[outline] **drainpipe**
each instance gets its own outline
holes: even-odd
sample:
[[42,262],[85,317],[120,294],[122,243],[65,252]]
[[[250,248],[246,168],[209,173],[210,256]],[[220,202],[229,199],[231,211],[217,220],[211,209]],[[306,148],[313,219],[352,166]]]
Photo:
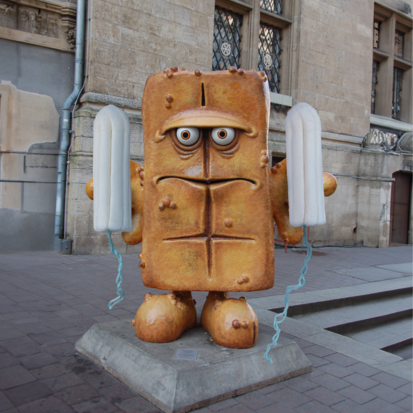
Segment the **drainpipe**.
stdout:
[[72,92],[63,104],[62,115],[61,129],[60,133],[61,139],[58,161],[57,187],[54,231],[53,250],[59,252],[70,254],[72,241],[65,239],[64,229],[65,206],[66,170],[68,153],[68,149],[70,138],[71,109],[73,104],[81,92],[83,80],[84,52],[84,42],[85,26],[86,0],[77,0],[76,33],[75,58],[74,81],[74,88]]

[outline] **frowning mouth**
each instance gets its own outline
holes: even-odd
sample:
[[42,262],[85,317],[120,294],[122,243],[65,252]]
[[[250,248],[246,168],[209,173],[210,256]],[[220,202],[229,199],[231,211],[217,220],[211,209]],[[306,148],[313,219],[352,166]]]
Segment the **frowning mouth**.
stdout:
[[218,234],[220,235],[212,235],[208,236],[207,234],[201,234],[199,235],[195,235],[180,237],[173,238],[168,238],[164,239],[164,241],[168,241],[187,240],[197,240],[201,241],[216,240],[233,240],[252,241],[256,241],[252,238],[244,237],[229,236]]
[[246,178],[196,178],[188,176],[160,176],[153,178],[154,183],[157,184],[161,181],[168,179],[179,179],[199,183],[206,185],[239,181],[243,181],[248,182],[255,186],[259,186],[259,181]]

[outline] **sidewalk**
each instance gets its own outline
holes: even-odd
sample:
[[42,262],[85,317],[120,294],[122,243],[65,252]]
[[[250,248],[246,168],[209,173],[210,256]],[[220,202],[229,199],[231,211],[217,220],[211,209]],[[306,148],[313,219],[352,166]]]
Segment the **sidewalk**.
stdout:
[[[126,299],[109,311],[107,302],[116,297],[117,260],[113,255],[93,256],[63,256],[50,252],[0,253],[0,412],[38,413],[43,412],[158,412],[155,407],[74,350],[74,344],[94,323],[122,319],[132,319],[142,301],[145,292],[160,293],[142,286],[138,255],[124,255],[123,283]],[[275,412],[279,413],[370,412],[412,412],[412,383],[345,355],[282,332],[284,337],[294,339],[314,365],[312,373],[209,406],[198,412]],[[411,245],[384,249],[358,248],[316,248],[310,263],[305,285],[299,292],[322,290],[360,285],[368,282],[357,269],[382,265],[412,262]],[[243,294],[248,299],[282,295],[288,285],[296,284],[304,258],[304,251],[276,249],[275,287],[270,290]],[[197,312],[200,314],[206,294],[197,292],[192,295],[197,300]],[[384,277],[377,268],[378,277]],[[236,298],[242,294],[229,294]]]

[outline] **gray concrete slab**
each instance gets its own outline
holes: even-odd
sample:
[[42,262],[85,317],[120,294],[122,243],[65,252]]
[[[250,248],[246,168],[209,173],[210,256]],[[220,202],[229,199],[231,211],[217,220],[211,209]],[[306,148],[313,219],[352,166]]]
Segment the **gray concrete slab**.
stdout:
[[397,362],[382,366],[380,369],[395,376],[400,377],[406,379],[404,380],[412,381],[412,359],[408,359],[410,360],[402,360]]
[[367,267],[365,268],[357,268],[337,270],[335,271],[339,274],[345,274],[362,280],[371,282],[392,279],[401,277],[403,273],[387,270],[387,269],[372,267]]
[[381,337],[373,341],[368,343],[368,345],[378,348],[382,349],[386,349],[387,347],[391,347],[396,345],[400,345],[400,343],[407,343],[412,341],[412,334],[411,332],[407,332],[405,333],[400,335],[388,334],[384,335]]
[[[311,363],[295,342],[281,338],[277,347],[272,349],[270,354],[274,362],[272,365],[263,359],[263,355],[272,338],[272,334],[261,329],[255,346],[250,349],[229,349],[216,345],[199,326],[187,332],[179,339],[171,343],[154,344],[141,341],[136,336],[128,320],[95,324],[76,344],[76,349],[104,368],[128,386],[165,412],[185,412],[282,381],[311,371]],[[198,354],[196,361],[179,360],[175,358],[177,350],[196,350]]]
[[383,265],[379,265],[376,267],[386,269],[391,271],[398,272],[406,274],[413,275],[413,263],[411,262],[406,262],[408,263],[393,264]]
[[367,330],[353,332],[345,335],[351,338],[377,348],[385,348],[407,340],[412,338],[412,322],[411,318],[405,318],[400,320],[394,320],[391,322],[385,324],[370,328]]
[[305,340],[309,341],[315,344],[322,345],[325,347],[365,363],[373,367],[381,366],[402,361],[402,358],[378,349],[372,347],[363,343],[358,342],[347,337],[327,331],[315,334],[312,336],[306,336]]

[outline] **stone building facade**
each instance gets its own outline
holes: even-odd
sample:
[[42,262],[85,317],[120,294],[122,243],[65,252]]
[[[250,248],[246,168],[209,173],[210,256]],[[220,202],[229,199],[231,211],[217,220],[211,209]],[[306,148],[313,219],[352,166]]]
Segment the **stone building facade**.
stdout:
[[[173,66],[193,70],[210,70],[232,64],[245,69],[265,70],[270,80],[272,106],[270,123],[269,148],[275,163],[285,156],[285,133],[284,122],[289,106],[299,102],[307,102],[317,110],[321,119],[322,129],[324,170],[336,175],[339,186],[335,194],[326,200],[327,224],[311,228],[310,238],[314,245],[361,245],[373,247],[386,247],[393,241],[412,243],[411,179],[413,164],[411,149],[394,145],[402,138],[411,143],[412,114],[412,2],[399,0],[260,0],[89,0],[88,7],[85,82],[84,91],[74,112],[65,226],[66,236],[73,240],[73,252],[78,254],[107,252],[108,246],[107,235],[93,231],[93,205],[85,193],[85,185],[92,176],[93,121],[98,111],[107,104],[113,104],[124,110],[131,122],[131,158],[144,165],[141,99],[147,76]],[[119,234],[114,234],[114,241],[120,252],[134,252],[138,247],[125,246]],[[397,76],[402,77],[402,88],[395,80]],[[393,234],[402,231],[401,241]],[[229,25],[234,32],[228,33]]]
[[57,155],[59,148],[59,119],[63,103],[73,88],[74,42],[73,34],[76,23],[76,4],[68,1],[30,0],[12,1],[0,0],[0,251],[9,250],[49,250],[52,244],[56,191],[56,173]]

